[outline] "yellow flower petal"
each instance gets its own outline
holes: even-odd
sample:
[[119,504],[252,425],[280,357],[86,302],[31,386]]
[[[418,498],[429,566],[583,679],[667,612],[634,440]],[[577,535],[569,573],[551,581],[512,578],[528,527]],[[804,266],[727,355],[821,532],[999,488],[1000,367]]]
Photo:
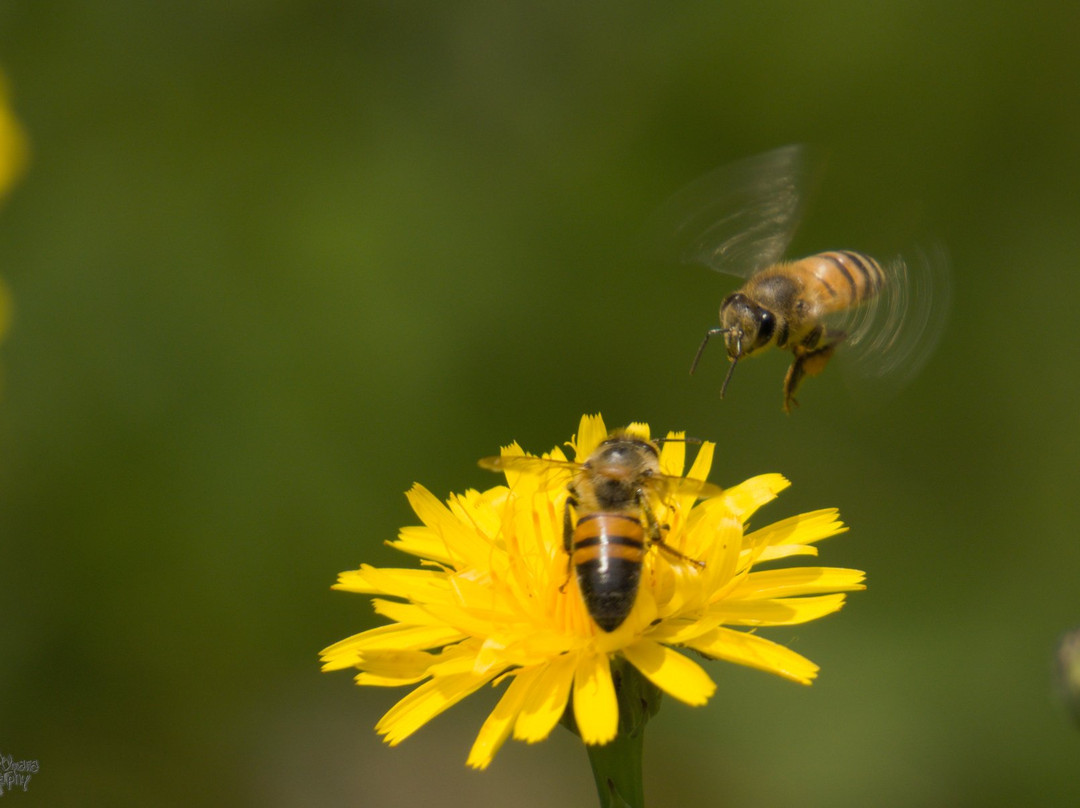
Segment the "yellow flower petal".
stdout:
[[715,444],[708,441],[704,441],[698,450],[697,454],[689,472],[685,475],[690,479],[705,480],[710,472],[714,455]]
[[726,596],[733,599],[746,598],[770,598],[840,591],[864,590],[865,573],[860,571],[840,568],[812,567],[797,567],[785,569],[751,572]]
[[[679,476],[683,474],[686,453],[685,432],[672,432],[667,435],[674,442],[664,444],[661,460],[661,471],[670,476]],[[706,481],[710,470],[715,446],[712,442],[703,442],[697,452],[690,471],[685,474],[686,479]],[[695,490],[693,486],[687,486],[687,493],[672,497],[676,517],[684,513],[693,513],[692,507],[697,500],[703,496],[700,488]],[[669,446],[673,459],[665,466],[663,452],[669,452]]]
[[815,557],[819,555],[817,548],[813,546],[801,545],[777,545],[773,546],[766,546],[757,551],[754,563],[763,563],[776,560],[784,559],[796,556],[804,556]]
[[389,636],[395,636],[402,631],[402,627],[395,625],[387,625],[366,631],[339,641],[323,649],[320,653],[320,657],[326,664],[322,670],[334,670],[352,666],[359,661],[361,649],[370,637]]
[[407,494],[411,506],[430,531],[426,532],[406,529],[401,531],[398,542],[392,543],[395,547],[411,554],[422,554],[428,558],[460,569],[465,566],[484,567],[492,549],[488,540],[477,532],[471,524],[463,523],[454,516],[453,512],[421,485],[415,484]]
[[[526,667],[544,664],[568,651],[568,638],[550,630],[541,630],[524,638],[515,636],[512,642],[506,642],[501,638],[491,637],[486,640],[482,649],[477,658],[477,666],[496,664],[500,661],[511,666]],[[527,630],[522,628],[517,632],[508,629],[507,635],[523,633]]]
[[382,676],[365,672],[361,672],[354,677],[354,682],[358,685],[364,686],[385,687],[400,687],[418,683],[429,677],[426,674],[412,677],[392,676]]
[[450,588],[444,572],[431,570],[376,568],[363,564],[360,569],[345,571],[339,574],[338,581],[332,588],[340,590],[366,594],[381,594],[421,602],[445,598],[449,595]]
[[[389,680],[399,680],[397,684],[407,684],[410,680],[419,681],[426,677],[428,669],[436,659],[435,655],[421,651],[376,651],[363,654],[363,663],[366,671],[378,678]],[[353,665],[345,665],[339,667],[350,667]]]
[[459,651],[460,646],[454,646],[450,652],[444,651],[438,654],[423,652],[376,651],[363,653],[358,664],[363,667],[363,671],[354,677],[356,684],[387,687],[419,683],[430,676],[456,668],[456,672],[465,672],[469,670],[467,650]]
[[404,625],[417,626],[443,626],[446,622],[434,616],[425,608],[413,604],[376,598],[371,602],[377,614]]
[[470,751],[466,764],[477,769],[487,768],[495,754],[509,736],[518,715],[540,673],[540,669],[536,667],[517,672],[503,696],[485,721]]
[[430,720],[489,682],[491,677],[479,677],[469,674],[458,674],[431,680],[421,685],[407,695],[391,708],[376,725],[376,731],[385,736],[386,742],[393,746],[405,739]]
[[609,657],[603,654],[582,654],[574,675],[573,692],[573,712],[580,736],[586,744],[607,744],[616,736],[618,728],[618,711],[617,700],[611,675]]
[[425,526],[409,526],[400,530],[396,541],[387,542],[387,544],[402,552],[421,558],[425,562],[432,563],[442,566],[452,566],[453,558],[449,553],[444,540],[437,532]]
[[482,493],[472,489],[466,491],[464,495],[452,495],[448,501],[449,509],[460,522],[473,525],[478,532],[487,539],[495,537],[501,529],[501,523],[496,509],[509,493],[509,489],[500,486]]
[[673,697],[693,706],[704,704],[715,690],[716,685],[701,667],[682,654],[658,643],[642,641],[623,649],[623,656],[656,686]]
[[752,633],[719,627],[686,645],[712,658],[725,660],[770,672],[802,684],[810,684],[819,669],[813,662],[783,646]]
[[582,462],[599,446],[602,441],[608,437],[608,433],[601,416],[598,414],[593,416],[583,415],[576,436],[569,442],[575,453],[575,462]]
[[668,432],[666,441],[661,446],[659,462],[661,473],[670,476],[681,476],[685,467],[686,450],[685,433],[681,432]]
[[[329,664],[349,660],[344,666],[359,663],[361,654],[372,651],[395,651],[424,650],[439,647],[463,639],[463,635],[452,627],[442,626],[420,627],[401,626],[394,624],[367,631],[338,642],[322,651],[321,656]],[[341,663],[335,665],[334,669],[342,667]]]
[[829,594],[829,595],[763,600],[726,600],[710,609],[710,613],[722,619],[723,624],[740,626],[793,625],[808,622],[838,611],[844,604],[846,596],[842,594]]
[[427,597],[429,588],[434,584],[439,588],[445,589],[445,576],[430,569],[380,569],[364,564],[358,569],[349,569],[338,574],[338,579],[331,589],[368,595],[394,595],[398,597]]
[[747,535],[746,540],[752,544],[779,545],[809,544],[834,535],[844,532],[848,529],[839,519],[837,509],[830,508],[799,515],[772,524]]
[[[687,520],[680,549],[690,557],[704,563],[704,567],[692,580],[688,575],[684,590],[689,595],[697,595],[697,604],[702,605],[715,597],[721,597],[725,591],[736,585],[740,567],[742,540],[741,522],[724,507],[724,497],[705,501],[695,508]],[[700,593],[689,593],[689,587],[695,584],[701,589]],[[689,600],[688,605],[696,601]]]
[[574,656],[567,654],[542,667],[539,675],[525,698],[513,729],[513,734],[516,739],[532,743],[545,739],[558,722],[566,708],[577,660]]
[[764,474],[747,480],[726,490],[726,503],[732,514],[744,522],[757,510],[762,506],[775,499],[778,493],[790,485],[789,481],[780,474]]

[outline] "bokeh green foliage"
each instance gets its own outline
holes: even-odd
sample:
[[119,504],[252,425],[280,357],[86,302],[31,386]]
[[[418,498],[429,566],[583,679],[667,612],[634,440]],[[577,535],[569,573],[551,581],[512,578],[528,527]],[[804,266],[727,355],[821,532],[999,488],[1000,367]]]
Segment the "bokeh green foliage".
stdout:
[[[317,673],[317,649],[376,622],[365,599],[327,590],[337,572],[361,563],[402,564],[382,543],[412,519],[401,493],[416,479],[438,494],[495,483],[474,462],[515,438],[535,452],[567,438],[584,411],[717,440],[716,483],[779,470],[795,482],[764,519],[835,504],[854,529],[824,545],[822,563],[867,569],[870,589],[829,622],[771,634],[824,666],[812,689],[715,663],[718,693],[703,710],[668,703],[649,729],[645,762],[649,805],[1075,805],[1080,797],[1080,740],[1053,699],[1051,671],[1055,637],[1080,620],[1077,500],[1070,490],[1080,452],[1075,365],[1080,153],[1080,18],[1068,4],[945,2],[481,4],[65,2],[0,5],[0,56],[33,147],[33,167],[0,212],[0,272],[15,296],[14,325],[2,348],[4,387],[0,408],[0,752],[42,762],[30,790],[49,804],[397,805],[588,804],[592,798],[586,759],[567,732],[536,748],[511,743],[483,775],[462,766],[491,694],[459,706],[398,749],[382,747],[371,726],[400,693],[356,690],[345,677]],[[692,379],[688,361],[732,281],[701,269],[663,266],[639,238],[650,211],[682,183],[724,162],[790,142],[810,142],[829,155],[827,172],[794,247],[801,252],[843,247],[885,254],[934,237],[952,254],[953,309],[938,352],[914,384],[883,402],[848,393],[839,368],[807,383],[795,415],[779,412],[783,357],[746,361],[721,404],[722,354],[712,352]]]

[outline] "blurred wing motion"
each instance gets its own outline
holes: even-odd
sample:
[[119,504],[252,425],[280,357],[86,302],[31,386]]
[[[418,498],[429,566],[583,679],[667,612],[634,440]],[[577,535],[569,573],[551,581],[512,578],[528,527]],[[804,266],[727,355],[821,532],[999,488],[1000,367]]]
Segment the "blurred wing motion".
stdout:
[[655,215],[652,230],[667,257],[682,263],[698,263],[720,272],[745,277],[780,260],[799,223],[801,211],[801,192],[805,176],[804,148],[800,145],[790,145],[724,166],[690,183],[671,197]]
[[[567,481],[575,475],[588,472],[587,467],[577,463],[532,456],[512,455],[514,456],[491,456],[483,458],[479,461],[480,467],[494,472],[504,472],[508,471],[543,476],[549,484],[560,477]],[[642,477],[641,484],[663,497],[692,495],[699,499],[723,495],[723,489],[704,480],[653,473]]]
[[527,455],[504,455],[486,457],[479,460],[479,467],[492,471],[499,472],[512,471],[531,474],[541,474],[549,472],[562,470],[570,474],[575,473],[582,467],[577,463]]
[[648,486],[656,491],[663,497],[692,495],[697,499],[702,499],[724,495],[724,491],[721,487],[703,480],[691,478],[662,475],[654,475],[648,479]]
[[540,477],[544,486],[552,488],[566,485],[581,468],[577,463],[527,455],[488,456],[479,460],[479,466],[490,471],[528,474]]
[[[887,281],[876,295],[864,304],[844,312],[836,326],[847,334],[842,346],[846,364],[858,377],[873,379],[896,391],[909,383],[925,364],[933,352],[943,330],[950,305],[951,287],[948,254],[941,244],[934,243],[928,247],[910,250],[908,261],[899,256],[883,266]],[[833,327],[833,317],[828,322]]]

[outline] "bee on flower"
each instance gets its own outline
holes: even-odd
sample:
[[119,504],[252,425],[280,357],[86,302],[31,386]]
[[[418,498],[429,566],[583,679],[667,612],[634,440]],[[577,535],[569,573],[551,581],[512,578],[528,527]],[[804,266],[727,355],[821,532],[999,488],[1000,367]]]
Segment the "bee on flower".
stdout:
[[[417,483],[406,495],[423,525],[403,528],[392,546],[420,559],[424,568],[379,569],[367,565],[340,574],[336,589],[377,596],[373,607],[389,623],[333,644],[322,652],[324,670],[357,669],[358,685],[416,686],[379,721],[375,729],[393,746],[453,705],[489,683],[506,689],[482,727],[466,762],[484,769],[508,737],[532,743],[546,738],[567,711],[586,745],[607,744],[620,732],[620,711],[614,670],[627,665],[661,691],[690,705],[704,705],[716,688],[710,676],[685,652],[753,667],[808,685],[819,668],[805,657],[756,633],[753,628],[801,624],[840,610],[848,591],[864,589],[862,571],[825,567],[756,568],[765,563],[798,556],[816,556],[816,542],[846,530],[835,509],[818,510],[747,531],[752,514],[790,484],[779,474],[764,474],[724,490],[707,482],[715,445],[703,442],[688,472],[683,434],[654,442],[645,423],[609,433],[600,416],[584,416],[570,446],[571,459],[559,447],[538,459],[512,444],[482,464],[505,473],[506,485],[452,495],[445,504]],[[610,520],[596,527],[587,524],[597,514]]]
[[589,614],[604,631],[613,631],[626,619],[636,598],[644,556],[650,547],[656,547],[676,559],[702,567],[704,563],[687,557],[663,541],[663,532],[668,528],[657,519],[657,495],[681,495],[692,500],[724,493],[718,487],[692,477],[672,476],[661,473],[659,444],[632,428],[613,432],[580,464],[548,458],[508,454],[481,459],[480,466],[495,471],[571,475],[563,508],[563,549],[567,558],[567,582],[571,566],[576,570],[578,587]]

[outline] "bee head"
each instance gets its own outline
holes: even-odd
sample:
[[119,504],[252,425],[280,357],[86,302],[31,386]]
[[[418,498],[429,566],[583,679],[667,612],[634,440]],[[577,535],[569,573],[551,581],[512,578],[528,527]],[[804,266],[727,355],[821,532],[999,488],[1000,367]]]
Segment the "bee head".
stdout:
[[768,346],[774,336],[776,325],[775,317],[771,312],[751,301],[743,293],[735,293],[725,298],[721,305],[720,314],[728,356],[733,361],[749,356]]
[[723,335],[728,356],[731,364],[721,389],[721,398],[723,398],[737,363],[741,358],[755,354],[769,345],[772,341],[776,332],[776,317],[767,309],[753,302],[744,293],[736,292],[725,297],[720,307],[721,326],[707,331],[691,366],[690,373],[694,372],[710,337]]
[[602,442],[598,448],[585,463],[585,467],[613,480],[632,480],[641,476],[647,476],[659,470],[658,462],[659,452],[654,442],[635,437],[620,429]]

